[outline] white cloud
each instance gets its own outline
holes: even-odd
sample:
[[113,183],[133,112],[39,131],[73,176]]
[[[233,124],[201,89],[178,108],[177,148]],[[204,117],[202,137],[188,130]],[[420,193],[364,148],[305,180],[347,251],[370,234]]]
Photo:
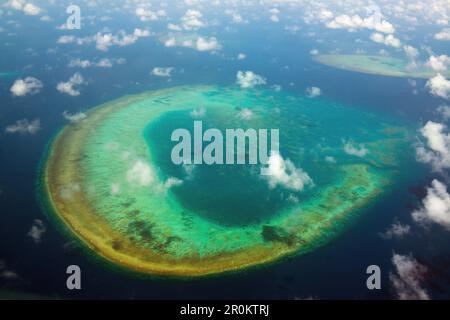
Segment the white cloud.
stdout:
[[216,38],[215,37],[211,37],[208,39],[201,37],[199,37],[196,42],[195,48],[199,51],[212,51],[216,50],[220,48],[220,46]]
[[78,59],[73,59],[69,62],[68,66],[72,68],[74,67],[85,68],[93,67],[110,68],[114,66],[114,64],[122,64],[126,62],[126,60],[122,58],[115,59],[103,58],[100,60],[96,62],[85,59],[84,60],[77,58]]
[[32,95],[38,93],[42,89],[43,85],[41,81],[33,77],[27,77],[24,79],[17,79],[14,83],[10,89],[11,92],[13,96],[24,96],[30,94]]
[[189,30],[197,30],[199,29],[207,26],[206,22],[202,20],[203,16],[201,12],[197,10],[189,9],[181,19],[181,23],[184,29]]
[[380,234],[381,237],[385,239],[399,238],[403,238],[404,236],[409,234],[411,229],[409,225],[404,225],[397,221],[394,221],[390,227],[383,233]]
[[120,195],[120,184],[116,182],[111,184],[110,194],[114,196],[118,195],[119,193]]
[[73,200],[75,195],[79,193],[81,191],[81,187],[79,183],[73,182],[72,182],[64,185],[59,188],[59,194],[61,198],[68,200]]
[[426,64],[426,65],[431,68],[435,71],[439,72],[446,71],[448,66],[450,65],[450,57],[446,55],[434,56],[432,54]]
[[322,92],[320,88],[316,87],[308,87],[306,90],[306,92],[307,96],[312,98],[315,97],[322,95]]
[[195,49],[195,50],[203,52],[204,51],[215,51],[221,49],[221,46],[216,37],[205,38],[203,37],[197,37],[196,39],[192,39],[179,41],[174,37],[164,40],[164,45],[167,47],[174,47],[178,46]]
[[175,177],[169,177],[164,184],[164,188],[167,190],[173,187],[179,186],[183,184],[183,181]]
[[123,31],[121,31],[114,35],[111,33],[98,33],[93,36],[81,38],[79,38],[72,36],[67,36],[67,35],[59,37],[56,43],[62,44],[66,44],[75,43],[81,45],[92,43],[96,43],[96,48],[101,51],[108,51],[111,46],[126,46],[134,44],[138,39],[143,37],[147,37],[151,35],[150,31],[146,29],[135,28],[132,34],[128,34]]
[[350,155],[356,156],[358,157],[362,157],[366,156],[369,152],[369,151],[365,146],[364,144],[357,144],[355,143],[351,140],[347,141],[343,140],[344,146],[343,148],[344,152]]
[[441,171],[450,168],[450,134],[443,132],[447,129],[445,125],[431,121],[428,121],[423,128],[419,131],[426,140],[426,144],[422,143],[416,147],[416,152],[418,161],[431,164],[434,171]]
[[27,119],[18,120],[15,124],[7,126],[4,130],[8,133],[32,134],[34,134],[38,132],[41,128],[40,120],[39,119],[35,119],[31,121]]
[[37,244],[40,244],[42,240],[42,238],[46,231],[46,228],[42,220],[38,219],[35,219],[31,228],[27,235]]
[[270,19],[273,22],[279,22],[280,20],[278,14],[279,16],[280,11],[276,8],[272,8],[270,11],[271,14]]
[[155,76],[162,77],[170,77],[172,72],[175,69],[172,67],[156,67],[152,69],[151,74]]
[[329,20],[333,18],[334,16],[333,12],[327,9],[321,9],[319,13],[319,19],[323,21]]
[[336,159],[332,156],[326,156],[325,159],[325,161],[331,164],[333,164],[337,163]]
[[413,211],[412,216],[415,221],[421,224],[429,224],[430,222],[438,224],[442,226],[448,230],[450,230],[450,195],[448,194],[446,186],[438,180],[434,179],[431,184],[431,187],[427,188],[427,193],[426,197],[422,201],[422,205],[420,209]]
[[434,38],[437,40],[444,41],[450,41],[450,28],[447,28],[435,34]]
[[330,21],[325,25],[329,28],[335,29],[339,29],[343,28],[352,31],[364,28],[384,33],[391,34],[395,32],[395,28],[392,24],[385,20],[380,19],[375,15],[370,16],[366,18],[362,18],[358,15],[349,16],[344,14],[336,17],[331,21]]
[[81,121],[87,118],[87,116],[86,114],[82,112],[70,113],[68,111],[64,111],[62,114],[64,118],[72,123],[76,123]]
[[239,59],[237,60],[242,60],[246,59],[246,55],[243,53],[239,53],[237,57]]
[[445,77],[438,73],[435,77],[432,78],[427,81],[426,86],[430,91],[432,95],[446,99],[450,99],[450,81],[445,78]]
[[76,96],[80,95],[80,91],[74,88],[74,87],[79,85],[86,84],[81,74],[77,72],[66,82],[61,82],[57,84],[57,90],[62,93],[65,93],[72,96]]
[[41,12],[41,8],[31,3],[26,3],[24,7],[23,8],[23,12],[27,15],[37,15]]
[[71,60],[68,66],[70,67],[74,67],[87,68],[92,66],[92,62],[88,60],[82,60],[78,58],[76,59]]
[[251,71],[247,71],[243,72],[244,71],[238,71],[236,77],[236,83],[243,89],[252,88],[258,85],[262,85],[266,84],[266,79],[261,76],[256,74]]
[[173,37],[170,38],[164,41],[164,45],[167,47],[173,47],[177,45],[177,42],[175,38]]
[[168,29],[174,31],[182,31],[182,29],[179,25],[175,24],[169,23],[167,26]]
[[74,36],[63,35],[58,38],[57,43],[62,44],[67,44],[72,43],[76,41],[76,37]]
[[135,10],[135,14],[139,17],[141,21],[154,21],[159,20],[159,18],[166,16],[166,12],[163,10],[153,11],[140,7]]
[[10,0],[6,5],[11,8],[17,10],[22,11],[24,14],[29,15],[38,15],[42,10],[41,8],[32,3],[24,1],[25,0]]
[[193,118],[203,118],[206,114],[206,109],[204,107],[200,107],[200,108],[195,109],[190,112],[190,116]]
[[243,120],[249,120],[253,117],[253,113],[250,109],[246,108],[244,108],[238,112],[238,117]]
[[18,274],[14,271],[9,269],[7,269],[6,264],[3,260],[0,260],[0,279],[9,280],[14,280],[19,278]]
[[108,68],[112,67],[113,66],[113,62],[110,59],[104,58],[102,59],[95,64],[97,67]]
[[313,182],[309,175],[300,168],[296,168],[294,164],[288,159],[284,160],[278,152],[272,152],[269,158],[268,165],[265,172],[264,178],[267,179],[270,188],[274,188],[279,186],[296,191],[301,191],[307,186],[313,186]]
[[402,45],[401,44],[400,40],[396,38],[391,34],[389,34],[385,36],[383,34],[379,33],[373,33],[370,37],[371,40],[377,43],[379,43],[384,44],[384,45],[393,47],[398,48]]
[[437,108],[437,112],[441,115],[444,120],[446,121],[450,119],[450,106],[446,105],[442,105]]
[[414,47],[410,45],[405,45],[404,44],[403,49],[408,58],[413,59],[417,58],[419,54],[419,51]]
[[391,284],[395,290],[397,298],[401,300],[428,300],[430,298],[426,290],[422,288],[421,284],[427,271],[426,267],[422,265],[410,255],[409,256],[396,254],[394,253],[391,261],[396,269],[396,274],[392,273],[389,276]]
[[155,174],[152,168],[148,164],[141,160],[137,160],[129,170],[126,174],[127,181],[131,184],[136,184],[140,186],[149,186],[155,179]]

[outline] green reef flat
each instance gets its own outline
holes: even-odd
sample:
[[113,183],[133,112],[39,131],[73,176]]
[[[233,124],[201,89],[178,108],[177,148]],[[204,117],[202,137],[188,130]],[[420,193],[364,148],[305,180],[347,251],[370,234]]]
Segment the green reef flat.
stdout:
[[[65,126],[51,142],[43,166],[41,191],[52,217],[67,227],[72,235],[83,242],[92,252],[124,268],[146,274],[182,277],[197,277],[233,271],[276,261],[280,258],[309,252],[328,242],[347,229],[372,201],[380,198],[394,182],[397,173],[408,155],[412,131],[401,124],[323,99],[314,99],[263,89],[243,90],[237,87],[203,86],[183,86],[126,96],[91,109],[84,120]],[[281,186],[271,187],[253,166],[215,166],[197,165],[190,169],[170,163],[170,132],[175,128],[192,126],[192,111],[202,107],[204,127],[231,128],[280,128],[280,154],[307,173],[315,183],[301,190],[294,190]],[[370,151],[362,157],[344,151],[344,144],[349,141],[362,144]],[[241,110],[251,110],[252,117],[240,118]]]
[[[422,66],[415,69],[408,69],[408,61],[396,58],[384,56],[360,55],[344,55],[337,54],[333,55],[318,55],[313,58],[315,61],[328,66],[344,70],[369,74],[395,77],[418,78],[422,78],[426,79],[434,76],[436,72],[430,68]],[[450,76],[450,71],[441,72],[445,76]]]

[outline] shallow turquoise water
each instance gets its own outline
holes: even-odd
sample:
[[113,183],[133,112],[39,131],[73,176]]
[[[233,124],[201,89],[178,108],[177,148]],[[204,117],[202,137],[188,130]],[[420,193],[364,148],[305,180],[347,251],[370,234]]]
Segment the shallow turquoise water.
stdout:
[[[389,149],[393,146],[379,144],[379,140],[387,137],[383,130],[406,124],[397,120],[368,113],[321,98],[314,99],[266,90],[258,90],[258,94],[245,96],[244,100],[237,99],[234,106],[230,106],[226,111],[208,110],[202,119],[193,119],[189,112],[203,106],[192,106],[192,109],[166,113],[146,128],[145,133],[146,140],[155,157],[155,163],[164,179],[175,177],[183,181],[182,185],[173,189],[173,193],[184,206],[206,218],[224,225],[246,225],[258,223],[283,210],[296,205],[315,196],[323,188],[334,181],[338,165],[358,163],[379,164],[379,170],[407,164],[407,157],[412,155],[412,150],[402,144],[403,151]],[[280,152],[283,158],[291,160],[295,166],[307,172],[315,184],[300,191],[294,191],[282,187],[270,188],[268,183],[259,175],[259,165],[198,165],[185,167],[173,164],[170,157],[171,150],[176,143],[170,140],[171,133],[178,128],[187,128],[193,137],[193,120],[202,120],[204,132],[207,128],[218,128],[224,133],[227,128],[280,129]],[[344,153],[344,141],[351,141],[357,144],[363,143],[370,151],[364,158]],[[394,153],[402,156],[385,163],[380,162],[379,151],[385,151],[392,156]],[[402,128],[388,139],[409,139],[407,129]],[[238,116],[244,107],[252,111],[251,119],[243,119]],[[336,163],[330,163],[325,157],[332,157]],[[212,93],[210,99],[214,100]]]

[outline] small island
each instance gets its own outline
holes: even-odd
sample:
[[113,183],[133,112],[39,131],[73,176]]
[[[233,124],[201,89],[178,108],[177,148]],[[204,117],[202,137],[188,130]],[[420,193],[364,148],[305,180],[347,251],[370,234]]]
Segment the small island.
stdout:
[[[313,60],[319,63],[332,67],[344,70],[369,74],[395,77],[414,78],[420,78],[427,79],[433,77],[437,72],[424,66],[421,66],[417,68],[408,68],[408,61],[402,59],[386,56],[364,55],[352,55],[334,54],[332,55],[318,55],[313,57]],[[450,71],[446,71],[442,73],[445,76],[450,76]]]

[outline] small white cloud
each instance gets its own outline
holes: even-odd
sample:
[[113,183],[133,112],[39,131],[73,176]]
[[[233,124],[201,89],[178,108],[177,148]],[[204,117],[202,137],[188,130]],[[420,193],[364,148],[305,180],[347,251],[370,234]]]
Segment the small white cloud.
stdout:
[[41,21],[48,22],[53,21],[53,20],[50,16],[46,15],[44,17],[43,15],[40,19]]
[[195,39],[191,39],[179,41],[175,37],[171,37],[163,41],[166,47],[184,47],[194,49],[201,52],[211,51],[213,52],[221,49],[221,46],[216,37],[205,38],[203,37],[198,37]]
[[25,0],[11,0],[5,4],[11,8],[22,12],[27,15],[38,15],[42,10],[41,8],[32,3],[24,1]]
[[68,111],[64,111],[62,115],[63,115],[64,118],[72,123],[76,123],[81,121],[87,118],[86,114],[82,112],[70,113]]
[[95,64],[95,66],[103,68],[111,68],[113,66],[113,62],[109,59],[108,58],[104,58],[102,59]]
[[446,99],[450,99],[450,81],[445,78],[445,77],[438,73],[435,77],[432,78],[427,81],[426,86],[430,91],[432,95]]
[[18,274],[14,271],[7,268],[6,263],[2,260],[0,260],[0,279],[7,280],[15,280],[19,278]]
[[277,92],[280,92],[282,90],[282,86],[277,84],[275,84],[271,86],[271,89]]
[[379,33],[373,33],[370,37],[371,40],[377,43],[379,43],[396,48],[398,48],[402,45],[401,44],[400,40],[396,38],[391,34],[389,34],[385,36],[383,34]]
[[204,107],[200,107],[200,108],[195,109],[190,112],[190,116],[193,118],[203,118],[206,114],[206,109]]
[[175,177],[169,177],[164,184],[164,188],[167,190],[173,187],[179,186],[183,184],[183,181]]
[[405,45],[404,44],[403,49],[408,58],[413,59],[417,58],[419,54],[419,51],[414,47],[410,45]]
[[398,221],[394,221],[392,224],[384,233],[380,233],[380,235],[383,239],[402,238],[410,233],[410,229],[411,229],[409,225],[404,225],[402,224]]
[[416,148],[416,152],[418,161],[431,164],[434,171],[441,171],[444,169],[450,168],[450,134],[445,132],[447,128],[445,125],[436,122],[428,121],[423,128],[419,131],[426,140],[426,143],[419,144]]
[[432,54],[426,64],[426,65],[431,68],[435,71],[438,72],[442,72],[447,70],[447,68],[450,64],[450,57],[446,55],[434,56]]
[[207,26],[207,22],[203,21],[203,16],[201,12],[197,10],[189,9],[181,19],[181,23],[184,29],[189,30],[197,30],[201,28],[203,28]]
[[34,134],[38,132],[41,128],[41,124],[39,119],[35,119],[31,121],[27,119],[18,120],[15,124],[7,126],[5,129],[5,132],[10,133],[30,134]]
[[120,64],[122,64],[126,62],[126,60],[122,58],[114,59],[104,58],[96,62],[85,59],[83,60],[78,58],[70,61],[68,65],[69,67],[73,68],[77,67],[82,68],[96,67],[105,68],[109,68],[113,67],[115,63]]
[[278,186],[281,186],[288,189],[296,191],[301,191],[307,186],[313,186],[313,181],[308,174],[301,169],[296,167],[289,159],[284,160],[278,152],[272,152],[269,158],[268,165],[266,169],[264,177],[268,182],[270,188],[274,188]]
[[343,149],[345,153],[353,156],[362,157],[366,156],[369,152],[369,151],[365,146],[364,144],[357,144],[355,143],[351,140],[347,141],[343,140],[344,145]]
[[250,109],[246,108],[244,108],[238,112],[238,117],[243,120],[249,120],[253,117],[253,113]]
[[243,53],[239,53],[237,57],[239,59],[237,60],[242,60],[246,59],[246,55]]
[[168,29],[174,31],[182,31],[182,29],[179,25],[175,24],[169,23],[167,26]]
[[24,7],[23,8],[23,12],[27,15],[37,15],[41,12],[41,8],[31,3],[26,3]]
[[80,95],[80,91],[73,87],[85,84],[86,84],[81,74],[77,72],[66,82],[61,82],[57,84],[57,90],[62,93],[65,93],[71,96],[76,96]]
[[170,77],[172,72],[175,69],[172,67],[156,67],[152,69],[151,74],[155,76],[162,77]]
[[325,159],[325,161],[329,163],[334,164],[337,162],[335,158],[331,156],[326,156]]
[[261,76],[256,74],[251,71],[247,71],[243,72],[244,71],[238,71],[236,77],[236,83],[243,89],[253,88],[254,87],[258,85],[262,85],[266,84],[266,79]]
[[212,51],[220,49],[220,46],[216,38],[215,37],[211,37],[208,39],[201,37],[199,37],[196,42],[195,45],[196,50],[201,51]]
[[42,220],[36,219],[35,219],[31,228],[27,235],[36,243],[34,244],[40,244],[42,240],[42,238],[46,231],[46,228]]
[[152,168],[144,161],[139,160],[134,163],[132,167],[127,171],[126,176],[127,181],[131,184],[135,184],[139,186],[149,186],[155,179],[155,174]]
[[72,43],[76,41],[76,37],[74,36],[62,35],[64,36],[60,36],[57,41],[58,44],[67,44]]
[[363,28],[389,34],[396,32],[394,26],[386,20],[379,19],[375,14],[366,18],[362,18],[358,15],[349,16],[344,14],[336,17],[331,21],[327,22],[326,25],[328,28],[337,29],[346,29],[352,31]]
[[92,65],[91,61],[87,60],[82,60],[78,58],[78,59],[71,60],[68,66],[70,67],[74,67],[87,68],[91,66],[93,66]]
[[435,223],[442,226],[448,230],[450,230],[450,195],[448,194],[446,186],[438,180],[434,179],[431,184],[431,187],[427,188],[427,193],[426,197],[422,201],[422,205],[420,209],[413,211],[412,216],[415,221],[421,224]]
[[320,88],[316,87],[308,87],[306,90],[306,92],[307,96],[313,98],[322,95],[322,92]]
[[141,21],[154,21],[159,20],[160,17],[165,16],[165,11],[157,12],[140,7],[135,10],[135,14],[139,17]]
[[120,184],[118,183],[112,183],[111,185],[111,189],[110,191],[111,195],[115,196],[119,194],[120,194]]
[[397,298],[401,300],[429,300],[430,298],[426,290],[422,286],[421,284],[427,271],[426,267],[422,265],[410,255],[409,256],[396,254],[394,253],[391,261],[396,269],[396,274],[390,273],[389,277],[391,284],[395,290]]
[[32,95],[38,93],[42,89],[43,85],[41,81],[33,77],[27,77],[24,79],[17,79],[14,83],[10,89],[11,92],[13,96],[24,96],[29,94]]
[[437,40],[444,41],[450,41],[450,28],[447,28],[435,34],[434,38]]
[[450,119],[450,106],[446,105],[442,105],[437,108],[437,112],[441,115],[444,120],[446,121]]

